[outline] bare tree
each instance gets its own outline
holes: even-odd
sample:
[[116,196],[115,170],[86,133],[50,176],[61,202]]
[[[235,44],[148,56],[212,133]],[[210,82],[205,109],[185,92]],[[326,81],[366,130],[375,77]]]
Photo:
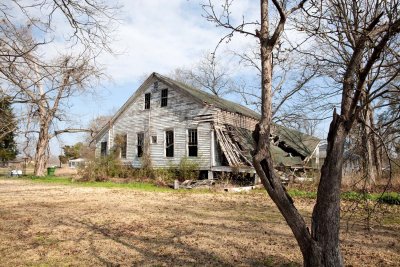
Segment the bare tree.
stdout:
[[31,128],[37,137],[34,174],[39,176],[43,175],[47,163],[49,144],[50,139],[56,135],[63,133],[81,131],[84,129],[68,129],[58,130],[55,125],[56,120],[61,121],[65,120],[67,112],[64,108],[69,108],[66,105],[66,100],[73,96],[84,92],[93,87],[92,82],[96,80],[101,74],[94,66],[90,64],[90,60],[82,56],[75,57],[69,56],[64,56],[51,63],[37,64],[38,59],[31,62],[26,57],[22,57],[8,68],[1,68],[0,72],[3,76],[8,78],[10,86],[14,86],[17,93],[14,97],[14,102],[23,103],[31,112],[29,115],[35,127]]
[[212,53],[205,53],[200,61],[195,64],[189,68],[180,68],[176,69],[172,75],[175,79],[179,81],[194,87],[198,88],[215,95],[220,97],[224,95],[228,94],[232,91],[235,84],[232,78],[227,67],[226,68],[227,62],[222,62],[222,58],[217,57]]
[[[2,18],[0,25],[0,80],[4,94],[8,95],[15,103],[25,106],[27,120],[25,136],[31,140],[33,135],[36,142],[35,163],[34,175],[43,175],[47,163],[50,139],[58,134],[84,131],[88,129],[58,129],[56,121],[65,121],[67,116],[68,99],[93,87],[101,75],[101,71],[96,62],[96,58],[102,51],[111,52],[110,45],[112,31],[118,7],[108,5],[100,0],[76,1],[53,0],[25,1],[12,0],[0,5],[0,11]],[[54,39],[63,44],[63,52],[52,58],[47,55],[48,50],[56,50],[53,44]],[[57,24],[60,20],[64,23],[61,28]],[[28,139],[26,147],[30,147]]]
[[[254,132],[256,147],[253,158],[253,164],[266,190],[281,212],[292,231],[302,252],[305,266],[343,266],[339,240],[340,218],[340,191],[342,174],[344,143],[354,123],[359,117],[362,91],[372,67],[378,62],[383,52],[400,31],[400,21],[398,11],[399,3],[395,1],[308,1],[301,1],[287,8],[286,1],[272,0],[273,6],[278,13],[278,21],[271,23],[269,0],[260,0],[261,14],[259,29],[254,33],[247,30],[246,26],[257,24],[243,21],[237,25],[231,25],[229,8],[232,2],[225,2],[222,9],[222,15],[217,15],[215,7],[211,2],[204,6],[207,19],[229,30],[227,39],[237,32],[258,38],[261,52],[261,96],[262,102],[261,113],[262,117]],[[320,46],[314,52],[328,48],[318,55],[320,60],[326,63],[332,72],[337,72],[336,81],[341,84],[341,104],[339,113],[334,109],[333,116],[328,135],[327,157],[322,167],[316,202],[313,212],[310,229],[294,205],[293,201],[284,188],[274,170],[270,150],[270,138],[272,115],[272,81],[273,73],[272,54],[278,44],[288,18],[291,14],[299,9],[303,10],[301,29]],[[387,94],[387,88],[384,87],[374,94]],[[318,54],[311,51],[310,55],[314,56]]]

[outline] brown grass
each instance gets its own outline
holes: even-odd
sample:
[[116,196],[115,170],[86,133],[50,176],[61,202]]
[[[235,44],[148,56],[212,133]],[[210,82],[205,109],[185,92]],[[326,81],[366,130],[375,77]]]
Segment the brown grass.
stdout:
[[67,166],[60,168],[56,168],[55,171],[55,175],[58,176],[69,176],[67,177],[76,176],[78,172],[78,170],[76,169],[67,167]]
[[[301,266],[301,254],[291,233],[279,212],[265,193],[236,194],[220,193],[172,193],[146,192],[123,189],[112,189],[54,185],[33,183],[26,181],[0,179],[0,266],[194,266]],[[357,227],[341,235],[343,250],[346,266],[396,266],[400,260],[400,227],[396,222],[383,226],[376,226],[372,232],[368,233]],[[312,201],[296,199],[296,203],[303,214],[310,217]],[[399,218],[398,209],[392,212]]]

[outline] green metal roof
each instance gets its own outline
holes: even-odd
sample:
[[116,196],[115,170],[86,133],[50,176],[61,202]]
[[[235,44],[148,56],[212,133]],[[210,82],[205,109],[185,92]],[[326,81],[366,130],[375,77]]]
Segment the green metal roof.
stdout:
[[318,138],[301,132],[296,130],[292,129],[276,124],[274,124],[272,135],[274,136],[278,136],[280,142],[284,142],[285,145],[294,149],[304,158],[310,156],[314,151],[321,140]]
[[[271,143],[270,145],[271,153],[274,165],[281,165],[293,167],[296,166],[302,166],[303,164],[301,157],[295,156],[290,155],[290,153],[286,152],[277,146]],[[231,127],[227,125],[225,127],[238,134],[236,135],[240,140],[241,145],[242,149],[242,152],[249,161],[252,162],[252,157],[251,153],[254,149],[255,144],[252,136],[252,132],[247,129],[235,127]]]

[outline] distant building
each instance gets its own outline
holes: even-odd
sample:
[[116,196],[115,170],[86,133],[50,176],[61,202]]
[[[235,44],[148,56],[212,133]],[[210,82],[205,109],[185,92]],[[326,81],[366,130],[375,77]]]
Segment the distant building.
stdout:
[[86,160],[82,158],[76,158],[78,159],[74,159],[68,160],[68,164],[69,168],[76,168],[80,166],[83,166],[85,164]]

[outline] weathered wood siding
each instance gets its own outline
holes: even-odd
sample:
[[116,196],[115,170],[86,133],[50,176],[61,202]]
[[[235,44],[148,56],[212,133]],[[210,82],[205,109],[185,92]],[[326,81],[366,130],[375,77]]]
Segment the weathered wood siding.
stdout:
[[[102,141],[107,141],[110,149],[113,145],[115,136],[119,134],[127,134],[127,155],[126,159],[121,159],[126,163],[131,164],[135,167],[140,167],[142,158],[137,158],[137,133],[143,132],[150,147],[150,154],[153,167],[164,167],[179,164],[182,158],[188,156],[187,147],[187,130],[191,128],[196,128],[198,133],[198,157],[190,157],[187,159],[198,162],[200,169],[210,169],[211,165],[211,135],[212,131],[210,122],[202,122],[195,119],[198,116],[216,112],[209,107],[199,104],[177,90],[170,88],[159,81],[157,90],[152,83],[129,105],[125,109],[113,123],[109,130],[104,132],[102,136],[98,137],[96,141],[96,156],[100,156],[100,146]],[[174,130],[174,157],[170,158],[165,156],[165,130]],[[161,90],[168,87],[168,103],[167,107],[161,107]],[[149,110],[144,109],[144,93],[151,93],[151,105]],[[157,136],[157,143],[151,145],[150,140],[151,136]]]
[[247,129],[253,131],[258,121],[252,118],[247,117],[239,114],[238,113],[234,113],[222,110],[218,110],[215,114],[214,117],[215,123],[220,124],[228,124],[237,127]]

